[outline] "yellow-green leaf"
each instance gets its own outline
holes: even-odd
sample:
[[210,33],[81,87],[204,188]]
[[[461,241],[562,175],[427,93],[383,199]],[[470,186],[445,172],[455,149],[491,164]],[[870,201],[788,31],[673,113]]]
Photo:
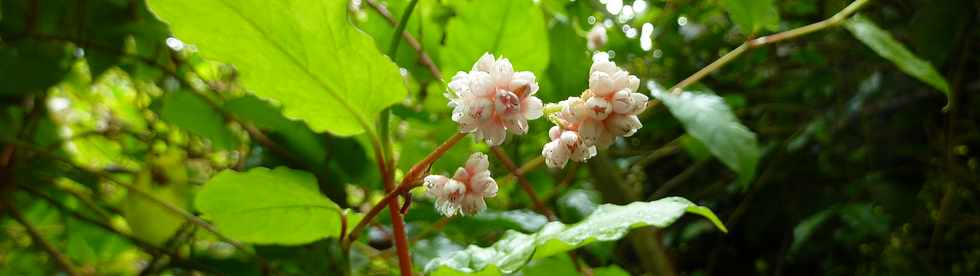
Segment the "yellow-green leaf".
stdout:
[[[320,194],[314,175],[306,172],[281,167],[272,170],[265,168],[256,168],[247,172],[223,171],[206,183],[195,199],[195,205],[204,215],[216,225],[218,231],[236,240],[259,244],[282,244],[289,245],[309,243],[327,237],[339,237],[341,229],[341,209],[336,204]],[[349,215],[348,220],[349,225],[357,224],[360,215]]]
[[351,25],[347,13],[347,1],[307,1],[293,0],[271,1],[247,0],[149,0],[153,12],[169,25],[177,37],[196,46],[203,57],[233,64],[239,71],[241,80],[249,91],[260,97],[281,104],[286,117],[304,120],[315,131],[326,131],[343,136],[353,135],[372,130],[374,117],[384,108],[403,99],[407,93],[397,66],[376,49],[372,38]]

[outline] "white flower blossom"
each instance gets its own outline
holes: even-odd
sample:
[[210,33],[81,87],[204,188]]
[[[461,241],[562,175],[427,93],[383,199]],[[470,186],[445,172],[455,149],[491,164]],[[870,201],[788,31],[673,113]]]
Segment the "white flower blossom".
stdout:
[[533,73],[526,71],[514,72],[511,64],[507,58],[496,59],[488,53],[480,58],[469,72],[458,72],[449,83],[450,92],[445,95],[450,100],[449,106],[453,108],[452,120],[458,123],[460,132],[473,133],[476,138],[484,141],[491,146],[501,145],[505,140],[508,132],[517,135],[527,134],[528,128],[527,120],[533,120],[542,116],[542,101],[534,95],[539,89]]
[[549,133],[552,141],[546,144],[543,149],[542,154],[545,158],[546,163],[548,167],[555,168],[564,167],[569,159],[579,162],[583,162],[596,155],[597,151],[595,146],[586,146],[579,137],[578,133],[574,131],[563,131],[559,126],[553,126]]
[[608,40],[606,29],[602,24],[597,24],[588,32],[587,37],[588,38],[587,45],[588,49],[595,50],[601,48],[605,45]]
[[639,79],[618,67],[615,63],[610,61],[606,53],[601,52],[593,55],[593,64],[590,70],[589,87],[581,97],[571,97],[559,103],[560,110],[551,117],[558,125],[551,129],[551,142],[547,143],[542,151],[548,166],[554,168],[564,167],[568,159],[582,162],[594,156],[597,148],[605,148],[612,144],[616,137],[629,137],[636,133],[642,124],[637,116],[644,110],[649,97],[637,92],[639,87]]
[[482,153],[474,153],[469,158],[465,165],[457,169],[455,175],[451,178],[440,175],[430,175],[424,178],[424,184],[428,194],[436,199],[435,208],[445,216],[450,217],[457,214],[466,215],[472,215],[478,213],[486,208],[485,198],[494,197],[498,190],[498,186],[490,174],[488,157]]

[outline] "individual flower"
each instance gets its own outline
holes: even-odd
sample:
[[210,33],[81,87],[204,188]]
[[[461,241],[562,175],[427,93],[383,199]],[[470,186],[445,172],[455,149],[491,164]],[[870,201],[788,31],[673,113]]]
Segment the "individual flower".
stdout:
[[453,108],[452,120],[458,123],[460,132],[467,133],[474,133],[475,138],[485,141],[490,146],[500,145],[505,141],[507,132],[517,135],[522,135],[528,132],[528,120],[533,120],[542,116],[542,101],[534,95],[539,89],[533,73],[526,71],[514,72],[511,64],[507,58],[496,59],[488,53],[480,58],[469,72],[459,71],[449,83],[450,92],[445,93],[449,101],[449,106]]
[[458,214],[465,215],[472,215],[478,213],[486,208],[485,198],[494,197],[498,191],[498,187],[489,170],[489,162],[487,156],[482,153],[473,153],[463,167],[458,168],[455,174],[452,178],[440,175],[430,175],[424,178],[424,185],[427,189],[427,193],[436,199],[435,206],[439,212],[448,217]]
[[546,144],[542,150],[542,154],[545,158],[547,167],[556,168],[564,167],[569,159],[580,162],[583,162],[596,155],[597,151],[595,146],[588,146],[583,143],[576,131],[563,130],[558,126],[553,126],[549,132],[552,141]]
[[546,144],[542,151],[548,166],[554,168],[564,167],[568,159],[581,162],[594,156],[597,148],[605,148],[614,142],[616,137],[629,137],[636,133],[642,125],[637,115],[644,110],[648,101],[648,97],[636,92],[639,87],[639,79],[611,62],[607,54],[600,52],[593,56],[593,64],[590,70],[589,87],[580,97],[571,97],[557,104],[555,113],[549,118],[557,124],[550,133],[552,141]]
[[587,33],[587,47],[591,50],[595,50],[601,48],[605,45],[608,40],[606,29],[602,24],[597,24]]

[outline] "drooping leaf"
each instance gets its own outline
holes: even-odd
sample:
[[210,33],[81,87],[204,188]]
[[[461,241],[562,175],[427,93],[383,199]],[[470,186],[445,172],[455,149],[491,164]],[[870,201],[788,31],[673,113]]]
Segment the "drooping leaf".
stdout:
[[[857,15],[846,21],[845,26],[855,37],[873,50],[879,55],[891,61],[904,72],[926,83],[949,96],[949,88],[948,84],[942,75],[936,71],[930,63],[918,57],[907,49],[904,45],[896,40],[886,31],[878,27],[870,20],[863,16]],[[950,102],[954,99],[947,98]]]
[[216,149],[229,150],[238,147],[238,141],[234,135],[226,126],[223,116],[211,107],[205,100],[191,92],[183,90],[179,90],[169,94],[164,98],[160,113],[161,119],[167,122],[175,125],[195,135],[209,139]]
[[549,43],[543,16],[539,8],[530,0],[502,0],[500,1],[456,1],[458,15],[450,20],[447,27],[446,47],[441,51],[443,64],[441,68],[446,79],[451,78],[457,71],[470,69],[480,56],[488,52],[498,57],[502,55],[510,60],[517,71],[530,71],[540,76],[549,63]]
[[748,34],[753,34],[762,29],[774,30],[778,27],[779,19],[778,11],[772,0],[722,0],[721,4],[729,14],[733,21],[741,28],[743,33]]
[[397,67],[376,49],[372,40],[368,35],[354,28],[348,21],[347,1],[264,1],[254,0],[240,1],[218,0],[150,0],[151,10],[170,25],[175,35],[187,43],[195,44],[204,58],[231,63],[239,69],[241,82],[255,95],[281,104],[287,117],[304,120],[315,131],[328,131],[341,137],[372,131],[373,119],[382,109],[401,100],[407,93]]
[[[275,244],[292,245],[308,243],[322,238],[339,236],[341,228],[341,209],[336,204],[320,194],[314,176],[306,172],[280,167],[275,169],[257,168],[244,172],[239,172],[228,170],[221,172],[206,183],[195,199],[195,206],[209,219],[213,221],[219,231],[234,239],[257,244]],[[355,225],[360,218],[359,214],[350,214],[348,218],[348,225]]]
[[487,274],[513,273],[524,267],[530,259],[536,260],[559,254],[598,241],[611,241],[620,239],[626,235],[630,229],[646,226],[667,227],[687,212],[695,213],[707,217],[721,230],[727,232],[725,228],[713,213],[683,198],[671,197],[649,202],[635,202],[625,206],[609,204],[601,205],[588,217],[579,223],[568,225],[558,222],[547,223],[538,233],[526,234],[510,230],[497,243],[485,248],[472,245],[467,249],[445,257],[432,260],[426,266],[426,272],[436,275],[455,275],[476,273]]
[[665,104],[670,111],[683,125],[688,134],[700,141],[707,147],[709,151],[731,169],[738,173],[738,182],[746,188],[756,173],[757,164],[761,154],[755,134],[746,127],[740,123],[723,98],[713,94],[685,92],[676,95],[664,91],[655,85],[650,85],[653,96]]

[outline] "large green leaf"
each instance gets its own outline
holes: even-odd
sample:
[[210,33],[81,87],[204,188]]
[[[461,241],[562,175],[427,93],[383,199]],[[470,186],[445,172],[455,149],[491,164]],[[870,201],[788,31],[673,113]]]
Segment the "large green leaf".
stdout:
[[589,217],[578,223],[569,225],[558,222],[549,222],[538,233],[524,234],[510,229],[497,243],[485,248],[472,245],[466,249],[448,256],[432,260],[426,266],[426,272],[436,275],[452,275],[476,273],[493,275],[503,273],[511,273],[522,269],[531,259],[541,259],[568,251],[596,241],[611,241],[620,239],[626,235],[630,229],[646,226],[665,227],[671,224],[687,212],[695,213],[707,217],[721,230],[727,232],[725,228],[713,213],[706,208],[696,205],[684,198],[672,197],[650,202],[635,202],[624,206],[609,204],[600,205]]
[[723,98],[716,95],[704,93],[681,92],[680,94],[671,94],[653,85],[650,88],[653,96],[665,104],[673,115],[681,122],[688,134],[702,142],[714,156],[721,160],[724,164],[740,175],[738,181],[745,189],[756,173],[757,164],[761,154],[755,134],[746,127],[740,123]]
[[246,0],[149,0],[151,9],[170,26],[175,35],[186,42],[195,44],[205,58],[231,63],[240,71],[240,79],[251,92],[258,96],[281,104],[287,117],[304,120],[314,131],[328,131],[336,135],[347,136],[371,131],[373,119],[384,108],[401,100],[407,93],[397,67],[376,49],[371,38],[348,23],[347,1],[304,1],[296,0],[274,1]]
[[195,135],[206,138],[213,144],[216,149],[228,150],[235,149],[238,145],[238,141],[234,135],[226,126],[223,115],[212,108],[207,101],[199,96],[187,91],[179,90],[169,94],[164,98],[160,112],[161,119],[169,123],[171,123]]
[[[210,180],[197,195],[195,202],[197,209],[204,213],[205,217],[213,221],[219,231],[237,240],[259,244],[278,244],[291,245],[309,243],[323,238],[339,236],[341,228],[341,210],[336,204],[320,194],[314,176],[306,172],[281,167],[272,170],[265,168],[256,168],[244,173],[228,170],[222,172]],[[352,214],[348,216],[349,225],[354,225],[360,220],[360,215]]]
[[857,38],[881,56],[891,61],[898,66],[900,70],[932,86],[938,90],[949,96],[949,87],[946,81],[933,67],[929,62],[921,59],[911,52],[904,46],[893,38],[888,32],[879,28],[870,20],[862,16],[858,15],[848,20],[845,25],[850,32]]
[[722,0],[721,4],[729,14],[732,19],[742,30],[746,34],[752,34],[762,29],[774,30],[778,27],[779,19],[778,11],[772,0]]
[[530,0],[503,0],[499,1],[458,1],[456,9],[458,14],[448,22],[446,46],[442,51],[443,73],[447,79],[460,70],[469,70],[482,54],[488,52],[498,56],[502,55],[510,60],[517,71],[531,71],[540,77],[549,62],[549,43],[543,16],[539,8]]

